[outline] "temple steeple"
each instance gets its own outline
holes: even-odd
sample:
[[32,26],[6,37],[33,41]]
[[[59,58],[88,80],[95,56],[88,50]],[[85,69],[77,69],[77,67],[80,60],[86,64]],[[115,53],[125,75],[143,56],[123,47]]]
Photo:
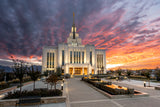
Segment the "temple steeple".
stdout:
[[76,33],[75,28],[75,15],[73,11],[73,23],[72,27],[73,31],[73,39],[75,39],[75,31]]
[[77,46],[81,45],[81,38],[79,38],[79,34],[76,32],[75,19],[75,15],[73,11],[73,23],[71,29],[70,35],[67,39],[67,43],[72,46]]

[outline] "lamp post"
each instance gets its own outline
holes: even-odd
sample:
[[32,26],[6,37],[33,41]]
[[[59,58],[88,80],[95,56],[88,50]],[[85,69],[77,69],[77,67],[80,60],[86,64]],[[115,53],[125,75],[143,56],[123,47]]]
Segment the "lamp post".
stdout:
[[63,83],[61,83],[61,90],[63,90]]
[[144,87],[146,87],[146,82],[144,80]]
[[62,81],[63,81],[64,84],[64,77]]

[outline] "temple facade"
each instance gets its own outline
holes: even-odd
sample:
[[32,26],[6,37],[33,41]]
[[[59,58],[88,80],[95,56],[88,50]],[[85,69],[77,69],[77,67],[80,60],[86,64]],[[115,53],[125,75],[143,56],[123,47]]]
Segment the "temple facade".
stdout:
[[56,72],[56,68],[59,67],[61,67],[64,74],[77,75],[99,74],[103,74],[106,70],[106,55],[105,50],[99,49],[95,49],[95,47],[96,46],[87,44],[88,45],[84,45],[81,43],[81,39],[76,31],[76,27],[74,21],[74,14],[73,17],[73,23],[69,37],[67,39],[67,43],[62,43],[57,45],[59,46],[45,46],[43,47],[42,64],[42,72],[48,71],[52,72]]

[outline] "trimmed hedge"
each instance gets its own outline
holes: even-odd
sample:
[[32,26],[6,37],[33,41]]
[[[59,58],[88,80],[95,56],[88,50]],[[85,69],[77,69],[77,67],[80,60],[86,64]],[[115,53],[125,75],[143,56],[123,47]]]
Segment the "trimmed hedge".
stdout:
[[[12,80],[11,80],[7,82],[4,81],[0,82],[0,90],[13,86],[16,86],[14,85],[19,84],[19,79],[14,79]],[[26,82],[32,81],[31,80],[31,78],[29,77],[24,77],[23,79],[23,83]]]
[[[131,79],[135,79],[146,80],[148,78],[145,76],[133,75],[130,76]],[[150,80],[156,80],[156,77],[151,77]]]
[[10,87],[9,86],[6,82],[2,81],[4,82],[0,82],[0,90],[3,89]]
[[66,74],[65,73],[64,78],[68,79],[72,76],[70,74]]
[[62,91],[58,89],[54,90],[42,89],[36,89],[32,91],[29,91],[25,90],[21,92],[21,97],[20,94],[19,90],[17,91],[12,92],[8,92],[5,98],[3,99],[13,99],[22,97],[31,96],[38,96],[45,97],[58,96],[62,96]]

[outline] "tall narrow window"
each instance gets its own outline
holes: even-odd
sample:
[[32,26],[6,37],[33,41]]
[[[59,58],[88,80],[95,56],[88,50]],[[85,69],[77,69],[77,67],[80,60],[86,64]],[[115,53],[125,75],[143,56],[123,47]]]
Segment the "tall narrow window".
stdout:
[[75,52],[75,63],[77,63],[77,52]]
[[65,54],[63,49],[62,52],[62,65],[64,65],[64,54]]
[[77,53],[77,62],[75,63],[78,63],[78,50]]
[[51,65],[52,61],[52,57],[51,59],[52,56],[52,53],[50,53],[50,68],[52,68],[52,63]]
[[103,67],[103,54],[97,54],[97,67],[99,68]]
[[79,51],[79,64],[81,61],[81,53]]
[[74,63],[77,61],[75,61],[76,59],[75,56],[76,57],[75,53],[76,55],[76,52],[74,52]]
[[54,68],[54,54],[53,52],[52,64],[53,65],[52,68]]
[[82,62],[84,65],[84,52],[82,52]]
[[92,51],[90,51],[90,63],[92,66]]
[[70,63],[72,63],[72,51],[70,51]]
[[103,67],[103,55],[101,55],[101,67]]
[[49,68],[49,53],[47,51],[47,68]]

